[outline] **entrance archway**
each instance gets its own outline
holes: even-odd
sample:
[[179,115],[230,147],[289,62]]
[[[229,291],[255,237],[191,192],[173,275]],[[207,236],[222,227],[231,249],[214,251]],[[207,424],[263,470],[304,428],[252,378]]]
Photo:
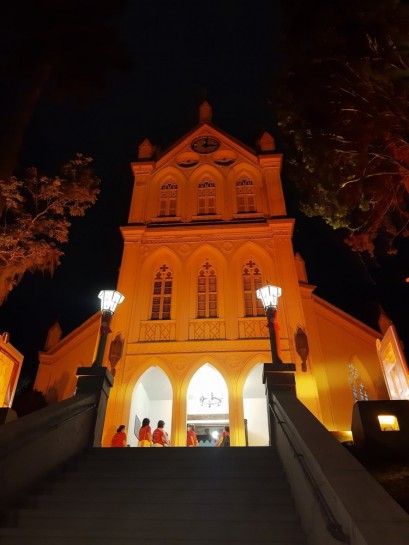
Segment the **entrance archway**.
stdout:
[[196,433],[199,440],[199,446],[214,446],[225,425],[229,425],[229,406],[228,389],[225,380],[218,370],[211,365],[206,363],[194,374],[189,384],[186,401],[187,405],[187,424],[194,424]]
[[137,446],[138,439],[137,439],[142,420],[146,417],[150,419],[152,431],[156,428],[158,420],[165,420],[165,429],[168,433],[170,438],[172,419],[172,405],[173,397],[171,384],[166,374],[158,367],[150,367],[139,379],[134,388],[132,396],[128,429],[128,443],[132,446]]
[[243,390],[243,401],[244,417],[247,422],[247,436],[248,446],[269,446],[269,431],[267,409],[267,402],[265,392],[265,386],[262,381],[263,364],[259,363],[250,372],[245,382]]

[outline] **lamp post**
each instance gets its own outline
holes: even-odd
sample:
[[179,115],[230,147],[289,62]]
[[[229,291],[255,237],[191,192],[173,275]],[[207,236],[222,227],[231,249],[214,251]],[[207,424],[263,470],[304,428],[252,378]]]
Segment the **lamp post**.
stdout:
[[267,326],[269,330],[270,343],[272,356],[272,361],[273,365],[284,365],[280,357],[279,357],[277,345],[278,340],[277,337],[278,335],[276,318],[278,303],[278,299],[281,295],[281,288],[269,284],[257,290],[256,294],[258,298],[262,300],[268,322]]
[[265,363],[263,367],[263,383],[266,387],[267,409],[270,439],[269,444],[274,446],[277,441],[277,428],[278,424],[272,408],[276,402],[276,395],[284,393],[292,395],[296,395],[294,371],[295,371],[295,364],[284,364],[279,356],[277,343],[279,342],[278,327],[276,319],[278,303],[278,299],[281,295],[281,288],[269,284],[258,289],[256,293],[257,297],[262,300],[268,322],[267,325],[269,332],[272,359],[272,363]]
[[98,346],[95,359],[91,367],[102,367],[103,357],[106,345],[107,337],[110,332],[109,324],[118,304],[122,303],[124,296],[116,290],[101,290],[98,296],[101,301],[101,321],[99,335]]

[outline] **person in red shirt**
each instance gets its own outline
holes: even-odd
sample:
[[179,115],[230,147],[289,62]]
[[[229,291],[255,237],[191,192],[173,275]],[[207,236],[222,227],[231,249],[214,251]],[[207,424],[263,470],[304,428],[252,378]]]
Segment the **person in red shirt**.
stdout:
[[142,422],[142,426],[139,431],[138,438],[138,447],[151,447],[152,445],[152,434],[150,425],[150,421],[148,418],[144,418]]
[[194,425],[188,425],[187,428],[187,447],[197,447],[198,445],[198,440],[196,434],[194,430]]
[[165,447],[170,446],[170,444],[167,433],[164,431],[164,427],[165,423],[163,420],[159,420],[158,423],[157,428],[154,430],[152,438],[153,447]]
[[126,430],[126,426],[124,425],[120,425],[122,426],[119,426],[115,434],[112,439],[111,443],[111,447],[126,447],[127,445],[127,436],[125,430]]
[[230,435],[229,426],[225,426],[223,432],[220,436],[215,446],[218,447],[230,447]]

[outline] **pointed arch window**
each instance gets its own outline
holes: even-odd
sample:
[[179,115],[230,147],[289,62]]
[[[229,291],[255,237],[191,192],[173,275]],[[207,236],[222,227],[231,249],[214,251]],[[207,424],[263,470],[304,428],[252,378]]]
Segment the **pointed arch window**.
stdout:
[[159,216],[176,216],[177,198],[178,187],[176,183],[169,181],[161,186],[160,197]]
[[238,213],[247,213],[256,211],[255,197],[254,190],[254,185],[252,181],[246,178],[240,178],[236,183],[236,189],[237,207]]
[[351,387],[353,397],[355,401],[369,401],[369,396],[357,369],[353,363],[349,363],[348,366],[348,381]]
[[197,318],[217,318],[217,279],[216,272],[212,265],[207,260],[199,271],[197,281]]
[[153,287],[152,309],[151,316],[151,320],[168,320],[171,316],[171,303],[172,293],[173,277],[172,272],[168,266],[164,264],[158,270],[154,278]]
[[256,297],[256,291],[262,287],[262,276],[261,271],[257,264],[250,259],[245,265],[242,270],[242,271],[244,302],[244,315],[248,317],[253,316],[264,316],[265,312],[261,300]]
[[207,215],[216,213],[216,190],[215,183],[209,180],[204,180],[198,184],[198,215]]

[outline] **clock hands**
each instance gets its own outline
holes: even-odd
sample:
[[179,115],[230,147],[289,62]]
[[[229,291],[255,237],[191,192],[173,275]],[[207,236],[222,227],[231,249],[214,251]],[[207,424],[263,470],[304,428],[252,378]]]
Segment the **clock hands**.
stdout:
[[203,147],[212,149],[213,148],[217,148],[218,146],[218,144],[214,142],[213,143],[209,143],[208,139],[210,138],[206,137],[203,143]]
[[200,153],[210,153],[218,148],[220,144],[216,139],[210,136],[205,136],[197,138],[193,143],[191,148]]

